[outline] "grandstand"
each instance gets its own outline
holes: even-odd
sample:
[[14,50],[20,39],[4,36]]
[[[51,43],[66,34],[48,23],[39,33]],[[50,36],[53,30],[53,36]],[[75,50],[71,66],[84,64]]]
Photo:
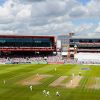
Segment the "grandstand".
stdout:
[[98,37],[83,37],[73,36],[69,41],[69,45],[70,49],[69,47],[68,57],[73,58],[79,62],[77,63],[90,63],[95,64],[93,63],[99,64],[100,62],[100,38]]
[[60,54],[57,54],[57,49],[60,49],[56,47],[56,43],[57,44],[54,36],[13,36],[1,35],[0,38],[0,63],[33,63],[35,64],[40,63],[44,64],[51,63],[63,63],[63,62],[62,58]]
[[52,52],[56,50],[55,39],[55,37],[53,36],[8,36],[4,35],[3,37],[1,34],[0,39],[0,51],[3,52],[7,52],[22,51],[35,51],[33,52],[38,51],[38,52],[42,51],[45,52],[43,51],[48,51]]
[[1,35],[0,38],[0,63],[5,64],[5,63],[10,64],[22,63],[39,64],[56,64],[73,63],[78,63],[95,64],[100,64],[100,38],[98,37],[92,37],[94,38],[87,37],[89,38],[85,37],[72,36],[69,40],[69,47],[66,53],[67,55],[67,62],[65,57],[63,57],[63,54],[64,52],[61,53],[61,49],[62,49],[61,45],[61,41],[57,40],[56,39],[54,36],[17,36],[13,35],[9,36],[5,35]]

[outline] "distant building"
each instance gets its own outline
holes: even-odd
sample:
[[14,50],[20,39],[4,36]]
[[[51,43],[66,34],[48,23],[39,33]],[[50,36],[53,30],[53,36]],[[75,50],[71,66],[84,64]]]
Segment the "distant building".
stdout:
[[69,39],[76,33],[70,33],[67,35],[68,34],[64,35],[60,35],[56,38],[61,41],[62,51],[65,51],[63,52],[67,51],[67,49],[69,45]]
[[70,38],[71,39],[74,34],[75,33],[70,33],[67,35],[68,34],[64,35],[60,35],[57,37],[58,38],[56,39],[61,41],[61,47],[62,55],[63,57],[67,57],[68,53],[69,43]]
[[[73,37],[69,39],[69,52],[68,53],[70,58],[74,58],[76,54],[78,54],[79,52],[79,54],[83,53],[85,54],[80,56],[82,57],[79,57],[79,59],[82,58],[82,60],[84,55],[89,53],[89,55],[92,55],[94,52],[94,54],[98,53],[99,55],[100,51],[100,37],[98,36],[91,37],[85,36],[71,36]],[[91,59],[95,59],[96,57],[95,56]],[[89,58],[84,58],[87,59]]]
[[61,40],[57,40],[57,43],[56,48],[58,52],[61,52],[61,47],[62,49],[61,44]]
[[60,35],[56,38],[61,41],[62,46],[67,46],[65,45],[69,44],[69,35]]

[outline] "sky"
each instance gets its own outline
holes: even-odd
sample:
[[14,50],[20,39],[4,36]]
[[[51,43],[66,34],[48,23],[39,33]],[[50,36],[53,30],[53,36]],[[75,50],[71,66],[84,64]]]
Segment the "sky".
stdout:
[[0,34],[5,35],[63,35],[73,32],[77,35],[86,36],[96,36],[100,35],[100,0],[0,0]]
[[0,5],[1,5],[7,0],[0,0]]
[[91,0],[77,0],[80,2],[84,5],[85,5]]

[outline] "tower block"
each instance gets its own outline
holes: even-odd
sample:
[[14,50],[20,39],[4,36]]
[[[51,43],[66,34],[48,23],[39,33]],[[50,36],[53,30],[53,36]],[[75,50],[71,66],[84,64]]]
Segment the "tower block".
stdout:
[[67,60],[71,59],[70,58],[70,46],[68,49]]

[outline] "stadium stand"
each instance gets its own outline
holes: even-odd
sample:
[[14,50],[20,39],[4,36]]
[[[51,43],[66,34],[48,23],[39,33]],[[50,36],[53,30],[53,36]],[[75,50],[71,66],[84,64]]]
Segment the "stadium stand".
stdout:
[[19,63],[25,63],[38,64],[48,64],[46,63],[51,64],[63,64],[64,63],[64,59],[63,61],[62,56],[58,55],[53,55],[55,56],[51,55],[49,57],[49,55],[44,57],[40,55],[38,56],[34,55],[36,56],[28,57],[13,57],[13,56],[9,58],[10,57],[4,58],[6,57],[0,58],[0,63],[12,63],[12,64],[16,63],[14,64]]
[[63,53],[61,45],[61,41],[57,41],[54,36],[11,36],[3,35],[5,36],[0,35],[0,63],[3,64],[21,64],[25,63],[36,64],[69,64],[67,63],[74,64],[76,63],[81,64],[100,64],[100,42],[99,38],[94,38],[76,37],[74,36],[69,39],[69,45],[66,51],[66,58],[64,53],[64,57],[63,58]]
[[80,63],[85,63],[89,64],[93,63],[91,64],[97,63],[95,64],[100,64],[100,53],[79,53],[75,54],[75,57],[73,58],[77,59],[77,62]]
[[0,63],[24,63],[41,64],[45,64],[49,63],[47,64],[56,63],[63,64],[64,62],[61,55],[57,54],[57,49],[61,50],[59,48],[55,48],[57,47],[56,45],[57,43],[54,36],[14,36],[0,35]]
[[72,58],[75,62],[76,60],[76,63],[83,64],[100,64],[100,38],[98,37],[85,37],[73,36],[69,41],[69,47],[68,54],[68,58]]
[[48,56],[47,61],[50,65],[52,63],[55,64],[53,63],[57,64],[55,63],[59,64],[63,64],[64,62],[64,60],[63,60],[61,55],[57,55],[55,56]]

